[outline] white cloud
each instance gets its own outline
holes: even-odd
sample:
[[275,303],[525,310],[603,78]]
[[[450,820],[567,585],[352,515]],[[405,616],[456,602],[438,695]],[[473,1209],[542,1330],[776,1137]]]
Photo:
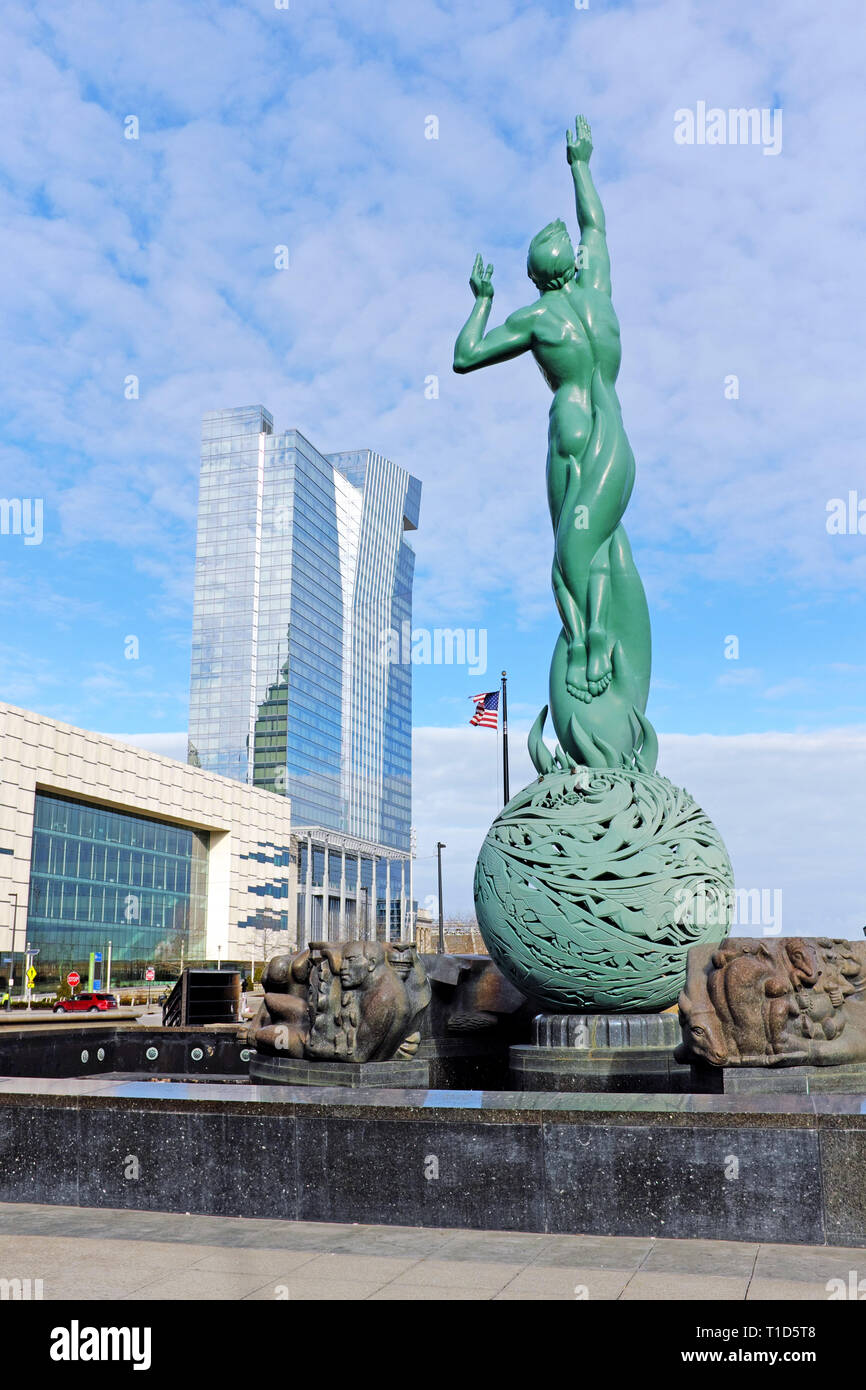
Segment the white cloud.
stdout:
[[[11,0],[6,17],[10,69],[0,113],[10,185],[0,196],[10,244],[0,272],[9,353],[0,396],[20,439],[69,446],[82,453],[74,469],[58,463],[52,480],[68,538],[119,541],[170,586],[178,540],[189,548],[194,511],[198,422],[204,409],[261,399],[327,449],[371,443],[426,479],[424,521],[419,536],[419,610],[456,612],[502,592],[529,617],[547,604],[550,541],[543,486],[547,392],[528,361],[458,382],[450,376],[451,345],[470,304],[466,278],[476,248],[496,262],[494,323],[528,297],[524,250],[532,233],[557,213],[574,220],[563,133],[575,92],[594,120],[596,176],[606,208],[625,352],[620,391],[639,466],[631,523],[652,593],[683,590],[705,574],[737,581],[778,571],[811,590],[862,589],[866,551],[825,535],[825,500],[857,485],[864,423],[858,365],[866,348],[857,182],[866,136],[859,111],[863,52],[859,0],[839,0],[829,21],[809,0],[749,12],[747,31],[728,12],[693,0],[575,11],[486,0],[471,9],[423,1],[410,7],[317,6],[291,16],[255,6],[150,0],[122,9],[100,0],[41,14]],[[680,147],[673,142],[673,111],[696,102],[784,106],[785,146],[776,160],[751,147]],[[141,399],[125,402],[121,383],[129,370],[141,376]],[[124,141],[121,121],[132,110],[141,120],[141,139]],[[273,271],[273,246],[290,244],[291,270]],[[422,123],[431,110],[440,117],[440,139],[426,142]],[[723,376],[740,376],[740,400],[723,399]],[[441,375],[439,401],[423,399],[427,373]]]

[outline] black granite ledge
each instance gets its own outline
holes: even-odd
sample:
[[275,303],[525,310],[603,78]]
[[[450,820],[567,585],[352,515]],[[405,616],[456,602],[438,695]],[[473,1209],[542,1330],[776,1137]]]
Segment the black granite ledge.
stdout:
[[[345,1090],[145,1080],[103,1075],[79,1078],[6,1078],[0,1082],[0,1201],[318,1221],[571,1233],[768,1241],[866,1247],[866,1096],[701,1096],[600,1093]],[[127,1180],[130,1157],[137,1159],[136,1180]]]
[[406,1090],[248,1084],[233,1079],[220,1083],[203,1075],[200,1080],[156,1079],[146,1075],[123,1076],[115,1072],[90,1077],[0,1078],[0,1106],[40,1106],[64,1108],[151,1109],[212,1113],[335,1116],[358,1118],[387,1117],[407,1123],[446,1118],[455,1123],[540,1125],[552,1120],[561,1123],[711,1128],[715,1126],[799,1129],[838,1128],[866,1131],[866,1097],[847,1094],[787,1095],[697,1095],[636,1093]]

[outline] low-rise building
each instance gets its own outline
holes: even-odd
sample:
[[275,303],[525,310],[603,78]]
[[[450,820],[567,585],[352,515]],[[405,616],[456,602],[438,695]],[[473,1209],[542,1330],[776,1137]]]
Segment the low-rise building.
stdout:
[[5,704],[0,704],[0,894],[6,909],[1,918],[5,958],[14,944],[18,964],[26,943],[39,950],[36,966],[40,984],[49,983],[87,962],[91,952],[101,953],[105,964],[110,940],[115,979],[140,977],[151,964],[172,975],[187,961],[250,959],[257,929],[265,925],[288,943],[296,940],[296,852],[292,847],[289,800],[166,757]]
[[[14,951],[19,986],[26,945],[36,949],[37,989],[53,985],[100,953],[104,970],[111,952],[113,982],[142,980],[147,966],[155,966],[159,978],[172,978],[184,964],[199,961],[234,962],[252,968],[265,957],[318,939],[399,938],[412,931],[409,854],[319,827],[292,827],[290,798],[0,702],[0,950],[6,962]],[[9,979],[9,963],[0,964],[0,980]]]

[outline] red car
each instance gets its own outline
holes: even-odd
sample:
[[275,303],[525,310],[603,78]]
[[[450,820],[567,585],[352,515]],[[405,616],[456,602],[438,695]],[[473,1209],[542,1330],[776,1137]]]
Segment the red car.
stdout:
[[79,1012],[83,1011],[92,1012],[104,1011],[118,1007],[117,999],[113,994],[105,993],[83,993],[69,999],[57,1001],[52,1010],[55,1014],[60,1013]]

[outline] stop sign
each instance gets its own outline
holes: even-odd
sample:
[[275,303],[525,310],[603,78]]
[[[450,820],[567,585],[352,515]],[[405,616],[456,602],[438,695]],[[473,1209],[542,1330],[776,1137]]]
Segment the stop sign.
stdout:
[[150,982],[155,980],[155,971],[153,967],[147,968],[145,977],[146,981]]
[[77,972],[71,971],[67,976],[67,984],[73,988],[79,985],[80,981],[80,976]]

